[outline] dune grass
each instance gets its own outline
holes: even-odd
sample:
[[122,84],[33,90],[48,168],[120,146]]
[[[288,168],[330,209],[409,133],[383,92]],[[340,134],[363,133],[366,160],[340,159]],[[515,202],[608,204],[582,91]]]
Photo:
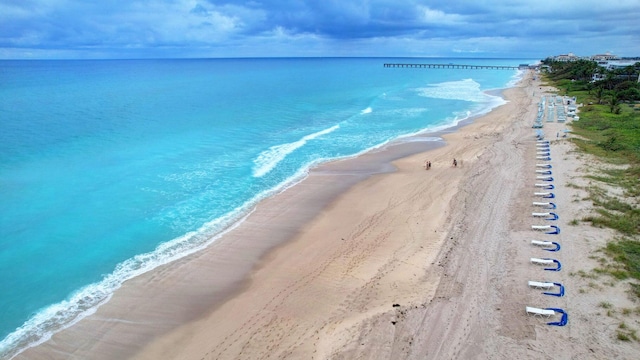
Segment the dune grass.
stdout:
[[[617,230],[621,236],[612,239],[602,251],[613,261],[601,265],[597,272],[607,274],[618,280],[628,280],[634,295],[640,298],[640,104],[622,103],[619,107],[619,111],[615,112],[590,90],[588,84],[563,79],[551,83],[563,94],[576,97],[579,104],[584,104],[579,109],[579,121],[575,121],[570,124],[574,135],[571,140],[581,152],[596,156],[603,166],[594,165],[587,176],[594,184],[585,189],[594,206],[594,212],[580,220],[598,227],[605,227]],[[620,191],[611,192],[606,188],[614,188]],[[628,332],[621,337],[630,336]]]

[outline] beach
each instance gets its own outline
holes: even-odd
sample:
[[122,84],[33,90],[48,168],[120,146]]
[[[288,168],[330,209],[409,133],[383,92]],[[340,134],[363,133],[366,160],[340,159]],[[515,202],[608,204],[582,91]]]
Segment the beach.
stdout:
[[[623,285],[591,287],[588,279],[570,274],[598,266],[589,253],[604,245],[611,232],[582,225],[568,227],[568,222],[589,210],[586,203],[573,201],[581,190],[565,186],[570,181],[579,184],[586,159],[573,153],[570,143],[555,137],[565,124],[545,124],[544,132],[550,140],[561,233],[553,239],[563,244],[562,251],[552,255],[564,264],[561,272],[549,273],[529,263],[529,257],[548,255],[530,245],[530,239],[543,236],[531,231],[535,174],[535,141],[532,126],[541,94],[551,91],[529,75],[502,94],[509,102],[463,126],[441,133],[444,142],[415,141],[398,144],[351,159],[315,167],[304,181],[264,201],[236,227],[230,229],[206,249],[127,281],[95,314],[82,319],[45,342],[21,353],[15,359],[247,359],[270,358],[309,359],[395,359],[632,358],[638,351],[637,343],[622,343],[614,339],[615,319],[597,311],[603,298],[617,307],[633,308]],[[566,327],[547,327],[546,321],[526,315],[525,306],[564,308],[570,316]],[[566,297],[549,297],[527,287],[527,280],[561,281],[567,289]],[[425,161],[432,161],[429,171],[423,168]]]

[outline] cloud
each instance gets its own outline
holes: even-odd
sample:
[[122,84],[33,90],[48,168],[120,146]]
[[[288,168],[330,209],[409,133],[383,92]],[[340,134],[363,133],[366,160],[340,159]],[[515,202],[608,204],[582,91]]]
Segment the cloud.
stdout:
[[456,14],[448,14],[441,10],[435,10],[425,6],[418,6],[419,14],[421,20],[425,23],[430,25],[432,24],[455,25],[463,25],[463,16]]
[[429,0],[307,0],[122,0],[100,1],[65,0],[0,0],[0,56],[9,57],[13,54],[65,54],[83,57],[234,56],[387,56],[441,56],[467,54],[499,56],[543,56],[570,51],[587,54],[601,52],[604,46],[620,54],[640,55],[640,43],[632,37],[640,33],[640,7],[635,0],[604,1],[510,0],[443,1]]

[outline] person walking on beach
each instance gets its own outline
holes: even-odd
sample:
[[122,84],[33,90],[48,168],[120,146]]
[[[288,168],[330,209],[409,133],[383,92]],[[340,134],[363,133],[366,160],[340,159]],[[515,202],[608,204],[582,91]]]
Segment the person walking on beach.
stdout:
[[454,157],[453,162],[453,166],[456,167],[457,167],[457,161]]

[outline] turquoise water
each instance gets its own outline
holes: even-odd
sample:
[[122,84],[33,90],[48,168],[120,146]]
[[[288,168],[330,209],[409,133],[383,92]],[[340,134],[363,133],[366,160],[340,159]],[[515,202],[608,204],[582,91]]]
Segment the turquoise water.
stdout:
[[0,287],[0,354],[11,354],[27,344],[45,340],[51,333],[90,313],[127,279],[206,246],[216,236],[243,217],[261,199],[304,177],[310,167],[322,161],[355,155],[402,136],[447,127],[503,103],[503,99],[485,94],[485,90],[510,87],[519,72],[501,70],[383,69],[384,62],[412,62],[517,65],[524,60],[448,59],[310,58],[306,59],[126,60],[92,61],[0,61]]

